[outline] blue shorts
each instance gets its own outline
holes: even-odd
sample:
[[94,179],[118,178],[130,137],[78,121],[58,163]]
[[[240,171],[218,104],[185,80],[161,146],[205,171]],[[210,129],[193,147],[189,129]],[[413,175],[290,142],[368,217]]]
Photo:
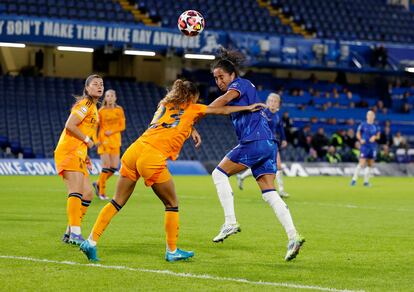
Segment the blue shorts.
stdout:
[[365,159],[376,159],[377,152],[377,148],[378,147],[374,146],[361,145],[360,154],[360,158]]
[[265,174],[276,174],[277,169],[276,162],[276,156],[278,149],[275,141],[271,140],[258,140],[239,144],[228,153],[226,157],[233,162],[244,165],[247,167],[251,168],[253,175],[256,179],[261,176]]

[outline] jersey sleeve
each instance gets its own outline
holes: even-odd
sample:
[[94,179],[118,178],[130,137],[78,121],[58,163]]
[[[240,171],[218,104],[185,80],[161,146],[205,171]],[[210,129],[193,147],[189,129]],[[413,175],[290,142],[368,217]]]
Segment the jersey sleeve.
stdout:
[[84,120],[88,113],[89,109],[85,102],[81,101],[77,103],[72,107],[71,114],[72,114],[76,116],[82,121]]
[[122,107],[119,107],[118,109],[120,113],[120,117],[119,122],[117,126],[116,131],[117,131],[121,132],[125,130],[126,125],[125,124],[125,115],[123,110]]
[[207,110],[207,108],[208,106],[201,104],[193,104],[190,109],[191,111],[195,116],[196,117],[201,117],[205,115]]
[[246,91],[246,86],[239,80],[230,84],[227,91],[234,90],[238,92],[239,92],[240,96],[244,94]]

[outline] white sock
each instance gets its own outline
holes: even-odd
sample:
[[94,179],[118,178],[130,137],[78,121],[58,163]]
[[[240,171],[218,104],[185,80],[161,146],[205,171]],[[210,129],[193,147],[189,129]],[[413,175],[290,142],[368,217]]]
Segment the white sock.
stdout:
[[228,176],[224,173],[216,168],[212,173],[212,177],[216,188],[219,199],[223,208],[225,217],[225,224],[235,224],[236,220],[234,208],[234,199],[232,189],[229,180]]
[[89,242],[91,246],[96,246],[97,244],[97,242],[92,239],[92,235],[91,234],[88,238],[88,242]]
[[359,173],[362,168],[359,164],[358,164],[354,172],[354,174],[352,180],[355,181],[359,178],[358,177]]
[[371,170],[372,168],[368,166],[365,168],[364,178],[364,182],[366,183],[370,182],[369,181]]
[[81,234],[81,230],[80,226],[70,226],[70,232],[76,234],[76,235],[80,235]]
[[297,234],[297,232],[293,223],[291,215],[287,205],[283,201],[275,190],[267,191],[262,194],[262,198],[271,206],[275,214],[280,222],[284,228],[289,240],[294,239]]
[[284,186],[282,176],[282,172],[283,171],[279,170],[276,173],[276,178],[278,186],[279,193],[280,192],[284,192]]
[[241,179],[243,180],[248,177],[251,176],[253,176],[252,172],[250,168],[246,169],[240,176]]

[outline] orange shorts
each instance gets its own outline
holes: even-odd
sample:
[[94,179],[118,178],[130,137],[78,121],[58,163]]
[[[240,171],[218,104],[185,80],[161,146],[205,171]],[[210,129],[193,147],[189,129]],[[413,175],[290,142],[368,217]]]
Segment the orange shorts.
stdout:
[[139,141],[137,141],[130,145],[122,157],[121,162],[120,174],[136,182],[141,177],[143,177],[146,186],[150,186],[156,183],[161,183],[166,182],[172,178],[167,167],[167,158],[158,150],[150,145]]
[[98,146],[97,153],[100,155],[104,154],[115,155],[119,156],[120,154],[120,147],[109,147],[111,146],[100,144],[102,145]]
[[85,160],[75,155],[70,153],[66,155],[56,154],[55,152],[55,161],[56,169],[59,175],[63,177],[63,171],[69,171],[82,172],[85,176],[89,176],[89,172],[88,172]]

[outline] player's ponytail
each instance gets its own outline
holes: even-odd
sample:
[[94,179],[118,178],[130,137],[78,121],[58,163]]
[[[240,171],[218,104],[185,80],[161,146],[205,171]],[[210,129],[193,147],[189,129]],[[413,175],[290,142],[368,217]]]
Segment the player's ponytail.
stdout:
[[211,71],[212,71],[217,68],[221,68],[222,69],[229,74],[235,73],[236,77],[240,75],[240,68],[244,63],[246,59],[244,55],[240,52],[233,50],[227,50],[223,48],[222,47],[211,67]]
[[195,84],[189,81],[184,81],[178,78],[174,83],[171,89],[167,94],[163,100],[161,100],[160,104],[172,104],[177,107],[182,107],[182,106],[186,107],[192,102],[195,97],[199,95],[199,91]]

